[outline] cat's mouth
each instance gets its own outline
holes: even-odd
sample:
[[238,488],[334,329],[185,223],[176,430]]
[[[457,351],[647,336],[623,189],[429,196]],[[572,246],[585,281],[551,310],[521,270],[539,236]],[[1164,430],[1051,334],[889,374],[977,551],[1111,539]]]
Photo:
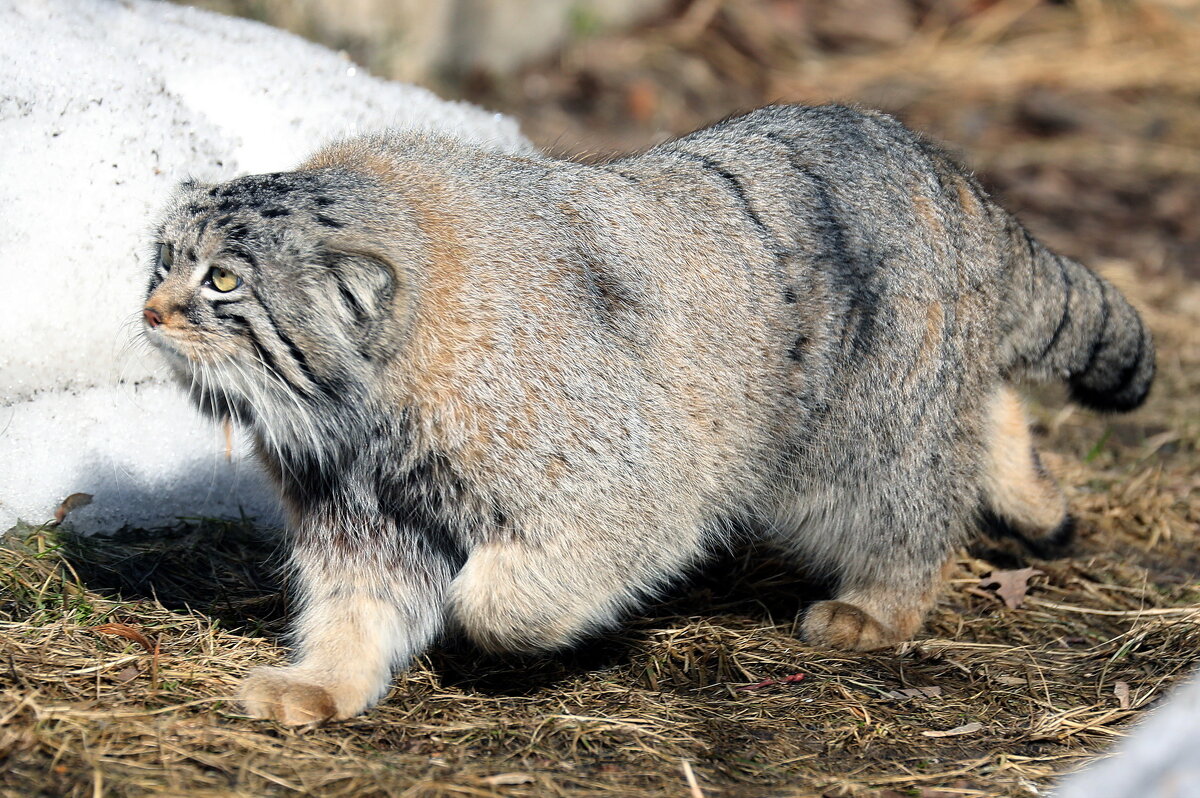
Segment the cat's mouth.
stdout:
[[231,343],[192,331],[168,327],[164,325],[143,330],[148,341],[167,355],[179,359],[182,365],[191,363],[216,364],[234,357],[237,353],[237,347]]

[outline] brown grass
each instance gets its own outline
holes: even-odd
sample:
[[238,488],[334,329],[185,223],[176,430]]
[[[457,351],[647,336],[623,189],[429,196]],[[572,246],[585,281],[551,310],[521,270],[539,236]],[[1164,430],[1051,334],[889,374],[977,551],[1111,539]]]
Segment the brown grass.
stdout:
[[[854,57],[809,51],[771,56],[765,73],[746,56],[772,47],[728,46],[729,32],[762,3],[700,3],[673,28],[643,31],[611,48],[609,59],[666,70],[700,50],[722,54],[725,92],[758,83],[742,104],[773,98],[905,98],[906,117],[953,140],[967,111],[1018,108],[1033,88],[1051,87],[1086,120],[1064,133],[1040,138],[1019,130],[1007,110],[964,147],[1046,240],[1100,267],[1143,308],[1159,349],[1160,376],[1148,405],[1133,415],[1105,418],[1063,405],[1058,391],[1036,391],[1039,441],[1080,519],[1080,540],[1069,557],[1046,563],[984,538],[963,553],[937,609],[917,641],[875,654],[841,654],[809,648],[796,639],[797,616],[817,591],[760,553],[744,552],[714,564],[611,635],[561,657],[535,660],[489,659],[447,643],[400,678],[384,704],[360,718],[320,728],[292,730],[243,718],[227,699],[245,669],[282,658],[277,638],[288,607],[269,567],[275,539],[254,526],[204,521],[107,540],[83,539],[49,527],[18,527],[0,545],[0,796],[207,795],[563,796],[657,794],[684,796],[1027,796],[1101,752],[1200,661],[1200,284],[1184,275],[1200,273],[1191,208],[1162,209],[1153,203],[1198,163],[1196,29],[1172,23],[1168,5],[1080,3],[1074,11],[1008,0],[987,16],[942,29],[926,28],[910,44]],[[1039,569],[1022,608],[1009,609],[979,582],[990,571],[1033,564]],[[1120,126],[1162,115],[1168,132],[1145,141]],[[739,689],[801,672],[797,683]],[[587,61],[589,43],[555,68]],[[703,108],[661,123],[691,125]],[[660,96],[657,113],[680,107]],[[1198,195],[1184,186],[1184,205]]]

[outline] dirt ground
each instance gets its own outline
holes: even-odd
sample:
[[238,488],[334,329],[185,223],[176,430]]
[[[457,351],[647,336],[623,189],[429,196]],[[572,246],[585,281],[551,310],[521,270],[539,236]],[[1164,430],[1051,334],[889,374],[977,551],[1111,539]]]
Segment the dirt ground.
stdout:
[[1058,390],[1031,391],[1041,447],[1080,521],[1080,539],[1066,557],[1046,562],[984,536],[962,553],[936,611],[916,641],[868,655],[810,649],[796,639],[798,615],[819,590],[760,552],[744,551],[715,562],[614,633],[567,654],[543,659],[490,659],[448,641],[399,679],[383,705],[355,720],[297,731],[242,718],[228,698],[247,667],[279,661],[287,593],[274,574],[275,537],[249,523],[188,522],[173,530],[129,531],[111,540],[81,539],[51,525],[13,529],[0,546],[0,796],[188,795],[455,796],[1034,796],[1114,743],[1135,720],[1200,663],[1200,10],[1192,3],[852,0],[822,4],[767,0],[696,0],[637,30],[579,41],[552,59],[513,76],[476,76],[455,90],[462,96],[517,115],[539,145],[586,157],[636,149],[734,112],[772,101],[851,101],[886,109],[949,144],[1045,242],[1109,275],[1143,311],[1158,347],[1159,377],[1147,406],[1128,416],[1103,417],[1064,404]]

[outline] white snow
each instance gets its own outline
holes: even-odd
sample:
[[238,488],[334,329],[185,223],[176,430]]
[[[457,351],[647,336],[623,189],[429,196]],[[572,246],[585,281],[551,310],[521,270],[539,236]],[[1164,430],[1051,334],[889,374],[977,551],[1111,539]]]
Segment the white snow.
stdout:
[[49,519],[61,499],[78,491],[95,495],[93,504],[72,514],[71,524],[88,532],[167,523],[180,516],[235,516],[241,511],[274,521],[278,505],[240,443],[227,461],[224,432],[200,417],[166,378],[155,354],[136,338],[150,245],[147,233],[175,183],[189,176],[208,181],[291,168],[323,143],[358,132],[388,128],[420,128],[447,132],[498,150],[530,151],[513,120],[465,104],[444,102],[423,89],[372,78],[338,54],[267,26],[175,5],[137,0],[10,0],[0,5],[0,532],[20,519],[35,523]]

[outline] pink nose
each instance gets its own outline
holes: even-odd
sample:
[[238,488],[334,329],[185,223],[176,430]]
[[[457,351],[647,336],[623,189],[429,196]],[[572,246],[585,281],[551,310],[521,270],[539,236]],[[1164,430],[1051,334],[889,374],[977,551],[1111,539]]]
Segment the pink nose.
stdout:
[[158,312],[150,307],[146,307],[143,311],[143,315],[146,322],[152,329],[162,324],[162,319]]

